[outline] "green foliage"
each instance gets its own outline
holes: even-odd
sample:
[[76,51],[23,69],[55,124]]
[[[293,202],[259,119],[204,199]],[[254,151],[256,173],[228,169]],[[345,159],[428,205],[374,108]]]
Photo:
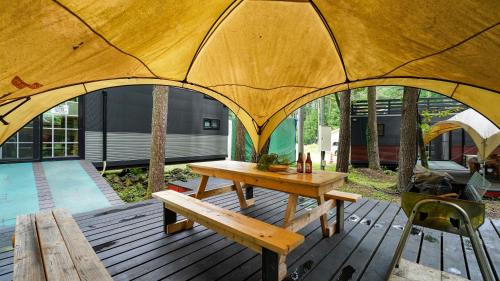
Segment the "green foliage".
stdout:
[[262,154],[257,164],[257,168],[260,170],[267,171],[270,165],[289,165],[290,163],[289,159],[285,156],[280,156],[274,153],[270,153],[272,154]]
[[[118,173],[114,172],[109,172],[104,174],[104,177],[124,202],[136,202],[144,200],[147,192],[148,178],[147,169],[143,168],[131,168],[129,169],[125,169]],[[198,175],[193,174],[189,168],[185,167],[186,168],[177,168],[171,169],[165,172],[165,187],[169,182],[178,180],[183,181],[198,177]]]
[[318,113],[317,109],[316,102],[313,102],[303,107],[304,115],[305,115],[304,126],[304,144],[311,144],[316,142],[318,134]]
[[457,107],[453,107],[448,109],[432,110],[424,109],[421,113],[422,118],[420,126],[422,130],[422,133],[425,134],[429,131],[432,122],[434,118],[443,118],[448,117],[464,109]]

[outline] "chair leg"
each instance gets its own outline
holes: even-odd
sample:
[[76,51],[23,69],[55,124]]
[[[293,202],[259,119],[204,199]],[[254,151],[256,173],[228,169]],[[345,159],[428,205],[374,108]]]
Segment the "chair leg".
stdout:
[[411,229],[413,226],[413,222],[419,206],[415,206],[413,209],[411,214],[405,226],[401,237],[390,265],[389,270],[387,274],[386,280],[390,280],[389,279],[392,273],[393,269],[399,267],[399,262],[401,258],[404,248],[410,233]]
[[482,276],[485,281],[494,281],[493,273],[479,238],[473,229],[469,218],[463,210],[462,214],[465,224],[466,229],[470,238],[473,249],[479,265]]

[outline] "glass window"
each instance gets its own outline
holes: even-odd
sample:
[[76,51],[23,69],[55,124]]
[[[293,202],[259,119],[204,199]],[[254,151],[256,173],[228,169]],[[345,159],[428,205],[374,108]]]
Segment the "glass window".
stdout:
[[2,159],[16,159],[17,157],[17,144],[15,143],[5,143],[2,147]]
[[23,159],[29,159],[33,158],[33,122],[30,122],[13,135],[3,146],[0,146],[0,159],[8,160]]
[[50,143],[44,143],[42,146],[42,156],[45,157],[50,157],[48,158],[52,157],[52,144]]
[[19,132],[19,142],[33,142],[33,130],[32,126],[31,128],[24,127],[26,128],[22,128]]
[[78,121],[78,116],[67,116],[67,128],[71,128],[78,129],[79,126]]
[[19,156],[18,158],[26,159],[33,158],[33,146],[32,142],[30,143],[20,143],[19,146],[18,150],[19,152]]
[[78,144],[67,144],[67,156],[78,156]]
[[67,157],[73,157],[78,156],[78,131],[79,127],[78,106],[78,99],[77,98],[67,101],[51,109],[43,114],[42,147],[42,156],[46,158]]
[[68,128],[67,133],[67,142],[78,142],[78,130],[69,130]]
[[203,129],[208,130],[218,130],[220,126],[220,120],[216,119],[209,119],[205,118],[203,121]]

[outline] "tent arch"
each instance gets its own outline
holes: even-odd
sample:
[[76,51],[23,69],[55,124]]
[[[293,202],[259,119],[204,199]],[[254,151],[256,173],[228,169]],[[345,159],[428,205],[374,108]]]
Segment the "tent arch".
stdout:
[[[464,98],[464,94],[456,95],[457,91],[461,90],[460,87],[465,88],[466,91],[474,90],[478,94],[482,94],[476,89],[471,86],[462,84],[456,82],[413,77],[411,78],[406,77],[402,78],[378,78],[339,84],[330,86],[304,95],[290,103],[286,105],[277,112],[272,115],[264,125],[262,129],[261,140],[259,144],[259,151],[267,139],[278,126],[281,122],[296,110],[306,104],[321,97],[347,90],[372,86],[407,86],[432,91],[444,95],[468,106],[476,110],[498,127],[500,127],[500,111],[496,110],[496,105],[500,104],[500,94],[485,90],[483,99],[493,100],[492,103],[482,103],[477,100],[472,100]],[[481,112],[487,112],[487,115]]]
[[[242,122],[248,132],[256,132],[256,127],[254,121],[247,112],[230,99],[219,93],[199,85],[164,79],[146,78],[119,78],[114,79],[86,82],[82,83],[49,90],[27,97],[22,97],[11,102],[6,102],[0,105],[0,116],[5,116],[5,120],[8,124],[0,124],[0,145],[7,140],[25,125],[37,116],[55,106],[70,99],[103,89],[123,86],[138,85],[164,85],[187,89],[199,92],[207,95],[217,100],[229,108]],[[5,113],[12,113],[16,111],[16,117],[21,117],[13,120]],[[256,134],[249,133],[253,143],[257,143]]]
[[[433,91],[454,99],[480,112],[488,112],[484,116],[489,119],[498,127],[500,123],[500,112],[495,109],[495,105],[500,103],[500,95],[484,89],[483,99],[494,101],[479,103],[480,98],[471,100],[462,98],[470,95],[469,91],[473,91],[477,96],[481,93],[478,88],[450,81],[444,81],[431,79],[410,77],[402,77],[400,78],[376,78],[337,84],[313,91],[290,102],[270,116],[265,123],[260,126],[254,121],[248,112],[228,97],[218,92],[197,84],[172,80],[152,78],[120,78],[86,82],[50,90],[30,96],[30,100],[15,109],[17,117],[22,117],[11,121],[6,125],[0,124],[0,143],[4,142],[22,127],[38,115],[58,104],[75,97],[95,91],[112,87],[131,85],[150,84],[173,86],[197,91],[210,96],[227,106],[242,122],[250,136],[253,144],[257,151],[261,150],[267,140],[282,121],[301,106],[321,97],[346,90],[371,86],[409,86]],[[0,115],[4,114],[24,101],[21,97],[19,101],[0,108]],[[465,93],[457,95],[463,87]]]

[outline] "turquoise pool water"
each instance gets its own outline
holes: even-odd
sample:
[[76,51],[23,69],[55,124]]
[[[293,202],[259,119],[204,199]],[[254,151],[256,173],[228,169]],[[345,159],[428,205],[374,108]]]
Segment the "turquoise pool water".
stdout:
[[32,163],[18,163],[14,164],[6,164],[0,165],[0,228],[14,226],[16,217],[19,214],[33,213],[39,210],[38,195],[35,182]]
[[72,213],[77,213],[84,212],[111,206],[111,205],[104,195],[80,164],[78,160],[72,161],[57,161],[43,162],[42,164],[45,175],[51,191],[54,203],[57,208],[63,208],[67,209]]

